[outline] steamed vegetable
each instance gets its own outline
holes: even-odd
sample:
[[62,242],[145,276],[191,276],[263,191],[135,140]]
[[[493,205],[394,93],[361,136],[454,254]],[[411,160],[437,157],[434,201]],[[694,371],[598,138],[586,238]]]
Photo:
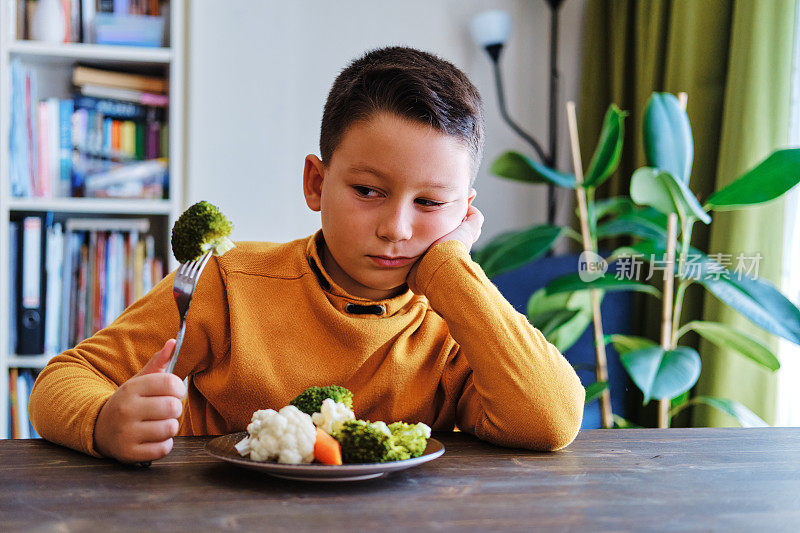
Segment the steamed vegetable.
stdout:
[[417,457],[423,453],[430,435],[430,429],[426,424],[420,423],[413,425],[400,422],[394,423],[389,426],[382,422],[372,422],[361,420],[345,421],[338,432],[333,435],[341,444],[344,463],[370,463],[403,460]]
[[431,428],[424,423],[410,424],[402,422],[396,422],[388,425],[388,429],[392,432],[393,440],[395,446],[405,448],[408,452],[410,457],[418,457],[423,453],[427,445],[427,441],[431,434]]
[[172,229],[171,244],[174,256],[181,264],[198,259],[210,250],[215,255],[221,255],[235,247],[234,243],[228,238],[232,230],[232,225],[216,206],[202,200],[185,210],[175,223]]
[[276,460],[280,463],[294,464],[311,462],[315,459],[314,451],[317,435],[317,430],[308,414],[302,412],[294,406],[285,406],[278,412],[272,409],[258,410],[253,415],[252,420],[247,429],[249,435],[234,446],[242,456],[250,455],[250,460],[261,461]]
[[378,463],[410,459],[423,454],[432,430],[425,423],[410,424],[401,421],[390,424],[356,419],[352,409],[353,394],[342,386],[309,387],[292,400],[291,404],[277,412],[271,409],[256,411],[248,428],[248,436],[235,446],[239,453],[256,461],[276,460],[282,463],[306,463],[314,461],[328,465],[340,465],[344,463]]
[[329,434],[335,434],[346,420],[354,420],[355,416],[352,410],[340,402],[336,402],[331,398],[326,398],[322,403],[319,412],[316,412],[311,415],[312,420],[317,427],[322,429]]
[[343,403],[347,408],[352,409],[353,395],[349,390],[343,387],[335,385],[330,386],[316,387],[308,388],[292,400],[289,404],[295,406],[305,413],[310,415],[314,413],[320,412],[323,402],[326,398],[330,398],[335,402]]
[[317,462],[328,465],[341,465],[342,461],[341,448],[339,442],[318,426],[317,431],[317,435],[314,447],[314,457]]

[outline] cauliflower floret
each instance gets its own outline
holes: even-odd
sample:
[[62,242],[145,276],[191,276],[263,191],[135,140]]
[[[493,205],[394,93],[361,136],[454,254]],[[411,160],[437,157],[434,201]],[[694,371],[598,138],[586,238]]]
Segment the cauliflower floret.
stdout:
[[354,412],[342,402],[335,402],[332,398],[327,398],[321,403],[320,412],[312,414],[311,417],[313,422],[318,428],[323,429],[326,433],[331,434],[338,432],[344,422],[348,420],[355,420]]
[[388,436],[391,437],[392,435],[391,431],[385,422],[382,421],[372,422],[373,427],[374,427],[384,433]]
[[277,412],[273,409],[259,410],[254,413],[251,422],[247,428],[248,436],[234,446],[242,456],[250,455],[250,459],[262,462],[277,459],[277,462],[290,464],[309,463],[314,460],[314,446],[316,438],[316,428],[309,415],[304,413],[294,406],[288,405]]

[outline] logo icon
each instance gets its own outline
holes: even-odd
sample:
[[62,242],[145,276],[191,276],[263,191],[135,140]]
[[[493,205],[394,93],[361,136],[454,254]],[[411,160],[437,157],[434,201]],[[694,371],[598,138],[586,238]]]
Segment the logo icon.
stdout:
[[579,257],[578,274],[580,279],[584,282],[590,282],[603,277],[608,269],[608,263],[599,255],[592,251],[583,251]]

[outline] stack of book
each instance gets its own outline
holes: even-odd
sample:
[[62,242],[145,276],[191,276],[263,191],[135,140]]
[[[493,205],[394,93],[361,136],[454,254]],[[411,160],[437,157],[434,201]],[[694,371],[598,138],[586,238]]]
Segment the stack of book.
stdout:
[[29,216],[10,222],[11,281],[10,353],[21,355],[53,355],[64,351],[108,325],[127,307],[151,289],[164,275],[164,265],[156,256],[154,237],[149,234],[149,219],[130,219],[68,218],[62,222],[53,222],[51,215],[43,216]]
[[74,97],[68,99],[48,98],[38,101],[36,71],[15,60],[12,64],[12,91],[10,173],[13,197],[65,197],[76,196],[162,199],[168,194],[168,84],[163,78],[77,66],[73,70],[73,83],[77,90]]

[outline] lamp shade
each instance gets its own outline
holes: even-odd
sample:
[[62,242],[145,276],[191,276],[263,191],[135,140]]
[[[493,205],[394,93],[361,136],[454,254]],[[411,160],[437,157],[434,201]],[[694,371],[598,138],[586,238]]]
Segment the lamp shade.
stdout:
[[480,47],[486,47],[492,45],[503,45],[508,38],[510,31],[511,19],[509,13],[501,10],[489,10],[480,13],[473,18],[470,24],[470,28],[473,39]]

